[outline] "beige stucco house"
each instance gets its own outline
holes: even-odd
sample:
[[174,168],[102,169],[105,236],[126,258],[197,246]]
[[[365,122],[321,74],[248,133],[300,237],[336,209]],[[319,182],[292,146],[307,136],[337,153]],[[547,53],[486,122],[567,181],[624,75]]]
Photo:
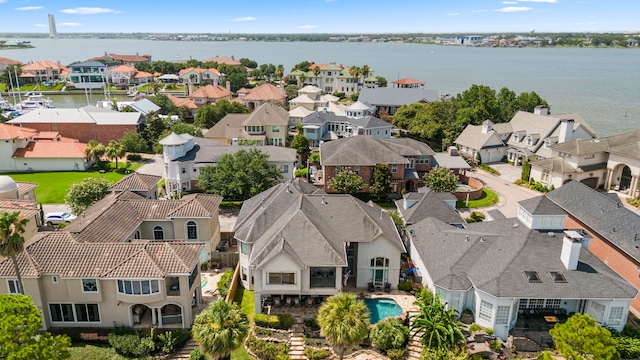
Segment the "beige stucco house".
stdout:
[[227,144],[264,145],[285,146],[288,135],[288,130],[289,114],[284,108],[276,104],[270,103],[265,103],[249,114],[228,114],[204,134],[205,138],[211,139],[219,141],[221,145]]

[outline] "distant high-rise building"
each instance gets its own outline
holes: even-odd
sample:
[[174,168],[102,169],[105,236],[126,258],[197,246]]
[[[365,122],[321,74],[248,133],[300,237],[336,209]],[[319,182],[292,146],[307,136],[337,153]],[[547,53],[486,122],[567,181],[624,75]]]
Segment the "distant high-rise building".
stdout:
[[48,14],[48,18],[49,30],[50,38],[55,38],[57,37],[57,33],[55,19],[54,14]]

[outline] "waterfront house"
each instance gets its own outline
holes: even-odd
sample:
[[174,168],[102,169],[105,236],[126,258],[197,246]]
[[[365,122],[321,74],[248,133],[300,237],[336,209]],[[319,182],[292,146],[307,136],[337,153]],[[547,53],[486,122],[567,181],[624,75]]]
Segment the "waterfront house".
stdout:
[[105,52],[103,56],[101,56],[89,59],[86,61],[98,61],[107,64],[108,66],[117,65],[127,65],[134,68],[136,64],[141,63],[151,63],[152,55],[140,55],[137,53],[133,55],[114,54]]
[[69,68],[63,65],[59,62],[55,63],[51,61],[46,60],[44,61],[37,61],[22,65],[21,70],[22,71],[19,75],[20,82],[23,84],[28,83],[39,83],[61,81],[67,80],[69,75]]
[[264,145],[285,146],[287,141],[288,133],[289,114],[284,108],[276,104],[270,103],[265,103],[249,114],[228,114],[204,134],[205,138],[216,140],[222,145],[232,144],[249,145],[256,145],[260,146]]
[[391,116],[402,106],[422,102],[424,103],[429,102],[438,101],[439,99],[437,90],[433,90],[420,88],[397,88],[382,87],[378,88],[364,88],[360,93],[358,100],[363,103],[375,107],[375,113],[378,117],[382,111]]
[[487,163],[500,161],[506,156],[508,160],[518,166],[524,161],[538,160],[552,157],[551,146],[576,139],[591,139],[595,137],[594,132],[584,119],[577,114],[572,113],[568,114],[550,115],[547,108],[543,106],[537,106],[533,113],[518,111],[508,123],[496,124],[489,120],[485,121],[482,125],[468,125],[455,141],[461,154],[473,157],[480,156],[481,163]]
[[294,165],[296,161],[296,153],[295,149],[273,146],[262,146],[258,147],[237,145],[237,143],[231,146],[212,139],[195,138],[187,134],[177,134],[173,133],[159,141],[163,148],[164,176],[167,192],[172,193],[197,189],[197,181],[202,168],[216,164],[220,158],[226,154],[233,154],[240,150],[258,149],[268,155],[268,163],[282,172],[283,181],[292,179]]
[[405,78],[401,79],[395,80],[391,82],[393,84],[392,87],[397,88],[424,88],[425,82],[423,81],[411,78]]
[[[571,181],[561,187],[545,195],[550,200],[565,211],[568,215],[565,221],[565,228],[584,228],[591,239],[587,249],[614,271],[633,285],[636,289],[640,289],[640,279],[637,274],[640,267],[640,251],[638,247],[640,243],[640,217],[638,213],[627,208],[622,204],[620,198],[615,193],[601,193],[594,190],[579,181]],[[640,313],[640,296],[635,296],[631,303],[632,310],[637,317]]]
[[540,182],[546,186],[558,188],[567,182],[573,180],[579,181],[592,188],[613,189],[624,192],[633,197],[638,197],[640,188],[640,139],[640,130],[594,139],[576,140],[551,145],[552,158],[544,159],[532,163],[530,178]]
[[297,80],[300,86],[311,85],[320,88],[324,93],[329,94],[336,92],[343,92],[347,96],[358,93],[365,83],[365,79],[369,80],[367,86],[377,86],[377,79],[373,80],[373,76],[374,70],[370,68],[366,74],[358,74],[357,77],[351,74],[348,67],[333,62],[329,64],[321,64],[311,63],[307,71],[303,71],[297,70],[287,75],[289,78]]
[[400,257],[405,248],[390,216],[374,204],[367,204],[349,195],[327,194],[310,184],[297,180],[293,180],[275,186],[244,202],[234,229],[234,236],[240,247],[240,274],[243,287],[253,291],[256,313],[262,313],[264,302],[276,298],[286,304],[287,298],[327,297],[336,294],[348,286],[364,289],[370,286],[397,288],[400,271]]
[[135,112],[121,112],[89,105],[77,109],[65,108],[48,108],[38,109],[17,117],[7,122],[9,124],[28,127],[41,132],[58,132],[68,137],[77,139],[81,142],[87,143],[92,139],[106,145],[112,140],[120,140],[126,131],[132,131],[136,132],[140,130],[144,119],[141,113]]
[[119,65],[114,67],[109,68],[108,71],[109,76],[112,83],[116,84],[120,83],[137,85],[138,84],[142,84],[154,81],[154,75],[150,73],[138,70],[128,65]]
[[441,300],[461,314],[464,309],[471,309],[475,323],[494,330],[496,335],[505,341],[522,314],[538,314],[557,315],[576,312],[589,314],[599,323],[619,331],[625,327],[630,304],[638,291],[628,282],[587,250],[594,240],[582,227],[565,227],[566,212],[544,196],[519,202],[518,217],[514,218],[466,224],[461,228],[453,226],[433,217],[429,217],[407,227],[411,260],[420,271],[423,285],[439,295]]
[[179,81],[183,83],[188,83],[190,82],[197,85],[206,85],[210,84],[217,87],[219,84],[221,76],[220,72],[214,68],[205,69],[197,68],[187,68],[179,71]]
[[358,135],[323,143],[320,147],[320,162],[322,166],[324,177],[324,191],[331,192],[329,182],[340,171],[349,170],[357,174],[362,178],[366,185],[363,191],[368,192],[373,179],[373,170],[376,164],[388,164],[391,168],[391,182],[392,192],[400,194],[403,189],[409,192],[414,191],[424,185],[423,175],[431,169],[434,152],[427,144],[408,138],[393,138],[379,139],[369,135]]
[[16,65],[20,65],[23,63],[22,62],[15,60],[13,60],[8,58],[0,57],[0,71],[4,71],[7,67]]
[[220,56],[216,55],[215,57],[210,58],[203,61],[203,63],[214,63],[235,66],[241,65],[241,61],[235,60],[234,56],[229,57],[225,56]]
[[166,95],[172,102],[176,107],[183,107],[183,106],[189,109],[192,115],[195,116],[197,112],[198,108],[193,99],[186,97],[188,98],[183,98],[170,94],[166,94]]
[[88,167],[84,152],[86,144],[76,139],[64,137],[57,131],[40,131],[30,128],[6,124],[0,124],[0,172],[60,171],[82,171]]
[[107,68],[105,64],[93,61],[95,62],[86,62],[76,63],[69,66],[69,80],[76,89],[104,89],[106,86],[108,77],[106,70]]
[[281,85],[277,87],[269,83],[264,83],[248,91],[242,96],[237,99],[250,110],[256,109],[268,102],[276,102],[282,104],[283,107],[286,102],[286,96]]

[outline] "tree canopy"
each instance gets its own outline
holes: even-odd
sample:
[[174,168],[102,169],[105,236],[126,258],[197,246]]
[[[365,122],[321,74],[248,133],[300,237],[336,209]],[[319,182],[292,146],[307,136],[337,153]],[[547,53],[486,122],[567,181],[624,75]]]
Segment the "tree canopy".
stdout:
[[105,154],[109,160],[115,160],[116,166],[116,171],[118,168],[118,159],[125,154],[125,150],[123,146],[123,145],[114,140],[111,140],[107,146],[105,148]]
[[297,154],[300,156],[303,165],[306,163],[307,159],[311,153],[310,147],[311,143],[309,139],[302,133],[299,133],[294,136],[292,141],[290,145],[291,148],[296,149]]
[[317,321],[321,329],[321,332],[334,347],[339,355],[339,359],[343,359],[344,354],[346,347],[360,342],[367,336],[368,332],[370,313],[364,302],[358,299],[355,294],[339,292],[335,295],[328,298],[319,309],[317,317]]
[[166,115],[175,113],[177,108],[173,102],[165,95],[161,94],[157,94],[148,98],[153,103],[161,108],[159,111],[161,114]]
[[221,195],[228,199],[245,200],[275,185],[278,180],[282,178],[282,174],[279,169],[273,168],[269,165],[268,160],[269,155],[256,148],[246,150],[242,149],[232,154],[227,154],[223,155],[215,166],[208,166],[202,169],[197,183],[198,187],[207,193]]
[[340,193],[349,194],[353,195],[363,190],[366,185],[361,177],[357,174],[350,170],[344,170],[337,173],[334,177],[329,180],[329,187],[334,191]]
[[373,182],[370,187],[369,191],[371,195],[379,200],[386,198],[391,191],[391,178],[392,176],[390,166],[387,164],[376,164],[374,168],[373,175]]
[[412,329],[418,329],[418,332],[422,332],[422,344],[432,350],[446,350],[455,348],[464,342],[465,337],[460,329],[461,325],[458,321],[457,315],[453,307],[447,309],[437,294],[432,301],[423,301],[419,300],[414,303],[420,307],[419,313],[414,318]]
[[425,185],[431,189],[436,192],[451,192],[455,191],[458,178],[453,172],[453,171],[443,167],[434,167],[429,172],[424,175],[424,179]]
[[230,102],[227,100],[221,100],[212,105],[206,105],[199,108],[195,116],[194,125],[201,128],[211,128],[229,113],[249,113],[249,110],[242,104],[238,102]]
[[570,360],[598,359],[609,360],[616,360],[621,358],[615,347],[615,343],[610,331],[596,323],[595,319],[586,314],[577,313],[571,317],[564,323],[558,323],[549,332],[555,341],[557,350],[566,358]]
[[249,321],[246,315],[240,310],[236,304],[227,303],[223,298],[210,304],[205,311],[196,316],[192,330],[193,337],[198,343],[203,353],[215,358],[223,358],[242,345],[249,332]]
[[108,179],[89,177],[79,182],[71,185],[67,194],[65,197],[65,203],[71,208],[71,212],[76,215],[80,214],[95,202],[105,197],[109,192],[109,188],[111,183]]
[[148,152],[149,147],[146,141],[140,132],[132,131],[127,129],[119,141],[119,142],[123,147],[126,152],[135,153],[141,153]]
[[30,219],[22,218],[19,211],[12,212],[0,211],[0,256],[7,257],[11,259],[18,281],[18,293],[24,294],[24,288],[21,275],[16,257],[20,253],[24,250],[24,244],[25,240],[23,236],[26,225]]
[[0,299],[0,311],[2,318],[0,329],[0,358],[19,360],[52,360],[67,359],[70,355],[68,349],[71,344],[70,338],[65,335],[52,336],[49,332],[38,333],[41,326],[41,312],[31,301],[29,297],[22,295],[1,294]]

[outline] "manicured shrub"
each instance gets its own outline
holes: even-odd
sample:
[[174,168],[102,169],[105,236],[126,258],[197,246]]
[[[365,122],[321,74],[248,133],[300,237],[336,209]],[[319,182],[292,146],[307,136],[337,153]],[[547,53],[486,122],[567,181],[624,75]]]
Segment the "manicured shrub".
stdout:
[[391,349],[387,351],[387,356],[392,360],[400,360],[404,358],[405,352],[407,350],[403,349]]
[[259,314],[254,315],[254,323],[259,326],[277,329],[287,330],[291,328],[293,321],[293,317],[289,314],[279,314],[275,315]]
[[189,360],[208,360],[207,356],[201,353],[199,347],[195,347],[197,348],[193,349],[191,353],[190,352]]
[[400,282],[398,285],[398,289],[402,291],[410,291],[412,288],[412,281],[410,280],[408,281]]
[[162,351],[167,354],[173,352],[177,345],[184,342],[190,338],[190,332],[180,329],[175,330],[167,331],[158,335],[158,337]]
[[491,328],[486,328],[485,331],[488,335],[492,335],[494,334],[494,330]]
[[330,356],[330,352],[328,350],[324,349],[316,349],[312,347],[306,347],[305,350],[305,356],[310,360],[322,360],[327,358]]
[[133,357],[142,357],[155,349],[155,344],[152,338],[148,337],[141,337],[138,335],[117,335],[112,332],[109,336],[109,343],[119,355]]
[[217,284],[217,288],[222,298],[226,298],[227,294],[228,294],[230,285],[233,277],[233,271],[231,270],[226,270],[221,277]]
[[138,154],[128,154],[126,158],[129,161],[140,161],[142,158],[142,156]]
[[289,348],[288,343],[279,343],[263,340],[258,339],[252,336],[247,341],[247,345],[252,352],[256,355],[258,359],[265,360],[279,360],[284,358],[288,358]]
[[397,319],[389,319],[377,323],[371,331],[370,337],[372,342],[380,349],[386,351],[392,349],[399,349],[404,347],[409,337],[409,329]]
[[480,325],[473,323],[469,328],[469,332],[471,333],[476,332],[482,330],[482,327]]

